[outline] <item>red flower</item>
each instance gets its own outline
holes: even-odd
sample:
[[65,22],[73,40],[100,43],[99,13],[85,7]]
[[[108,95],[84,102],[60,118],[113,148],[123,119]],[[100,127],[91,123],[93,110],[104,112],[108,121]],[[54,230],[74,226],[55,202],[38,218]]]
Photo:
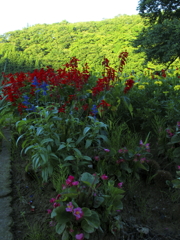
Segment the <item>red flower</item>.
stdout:
[[125,86],[126,84],[126,86],[123,91],[125,94],[132,88],[135,82],[131,79],[126,80]]

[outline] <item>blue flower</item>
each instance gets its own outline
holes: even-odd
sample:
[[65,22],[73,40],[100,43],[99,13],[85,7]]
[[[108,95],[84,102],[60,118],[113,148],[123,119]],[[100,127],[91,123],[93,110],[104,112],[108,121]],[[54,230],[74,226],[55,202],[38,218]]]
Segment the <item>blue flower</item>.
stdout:
[[26,106],[32,104],[28,101],[29,99],[30,98],[26,95],[23,96],[24,100],[22,103]]
[[36,76],[35,76],[32,82],[32,86],[33,85],[37,87],[39,87],[39,84],[37,80]]
[[91,109],[92,110],[92,114],[95,116],[98,112],[97,107],[96,105],[93,105]]
[[36,108],[32,103],[30,108],[26,108],[26,111],[31,111],[35,112],[36,110]]

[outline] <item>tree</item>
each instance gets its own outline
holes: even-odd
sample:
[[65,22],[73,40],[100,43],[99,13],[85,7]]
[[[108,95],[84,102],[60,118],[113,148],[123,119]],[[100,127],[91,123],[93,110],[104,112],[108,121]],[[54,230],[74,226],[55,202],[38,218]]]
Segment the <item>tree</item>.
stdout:
[[146,27],[143,28],[142,32],[140,32],[136,39],[132,41],[132,46],[136,48],[135,53],[145,52],[146,56],[145,61],[146,63],[150,61],[159,63],[166,64],[168,68],[176,59],[180,57],[180,46],[179,42],[180,36],[180,0],[148,0],[150,1],[144,0],[140,0],[138,7],[139,13],[144,20]]

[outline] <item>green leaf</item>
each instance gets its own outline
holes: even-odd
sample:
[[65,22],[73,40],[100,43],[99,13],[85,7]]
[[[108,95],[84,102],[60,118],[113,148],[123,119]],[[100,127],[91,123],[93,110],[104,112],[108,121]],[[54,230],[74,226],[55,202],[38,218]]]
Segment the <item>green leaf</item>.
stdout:
[[94,205],[93,206],[94,208],[98,208],[104,201],[104,198],[99,196],[95,196],[94,201]]
[[91,226],[91,224],[90,226],[86,220],[84,220],[81,222],[81,226],[84,231],[88,233],[93,233],[94,231],[94,227]]
[[173,152],[173,156],[176,157],[180,157],[180,147],[179,147],[175,148],[175,150]]
[[88,160],[86,161],[91,161],[92,159],[88,156],[83,156],[83,159]]
[[123,209],[123,205],[121,199],[123,196],[122,195],[118,195],[116,196],[115,197],[113,203],[113,209],[115,210],[119,209]]
[[90,226],[96,228],[96,229],[100,226],[100,222],[99,215],[96,213],[98,212],[92,211],[91,210],[92,214],[93,215],[86,217],[85,218],[85,219]]
[[75,148],[72,149],[77,153],[77,155],[80,157],[82,157],[82,154],[79,149]]
[[51,214],[51,218],[56,217],[57,222],[60,224],[65,224],[70,221],[71,221],[72,215],[72,213],[66,212],[65,207],[63,206],[59,206],[61,207],[58,207],[54,209],[53,210]]
[[104,135],[101,135],[101,134],[96,137],[101,138],[107,143],[109,143],[109,139]]
[[63,232],[62,239],[63,240],[69,240],[69,234],[66,230]]
[[85,149],[86,149],[90,147],[92,143],[92,139],[88,139],[86,140]]
[[173,137],[172,135],[171,142],[172,144],[179,143],[180,141],[180,135],[174,135]]
[[86,172],[82,174],[80,178],[81,181],[90,186],[93,184],[95,185],[96,184],[99,182],[99,179],[91,174],[87,172]]
[[53,142],[54,140],[50,138],[46,138],[48,139],[43,139],[41,142],[42,145],[46,143]]
[[85,127],[83,131],[83,135],[85,136],[87,132],[92,128],[90,127]]
[[84,136],[79,136],[78,140],[76,141],[76,145],[78,145],[84,138]]
[[59,148],[58,147],[58,151],[66,147],[66,145],[65,144],[61,144]]
[[84,214],[84,217],[89,216],[93,215],[92,214],[91,210],[89,208],[83,207],[82,210]]
[[73,156],[69,156],[65,158],[64,161],[74,160],[77,159]]
[[34,148],[34,145],[30,145],[32,146],[27,147],[24,152],[26,154],[29,150]]
[[56,231],[58,234],[62,234],[62,233],[64,230],[66,226],[65,222],[64,224],[57,223],[56,227]]

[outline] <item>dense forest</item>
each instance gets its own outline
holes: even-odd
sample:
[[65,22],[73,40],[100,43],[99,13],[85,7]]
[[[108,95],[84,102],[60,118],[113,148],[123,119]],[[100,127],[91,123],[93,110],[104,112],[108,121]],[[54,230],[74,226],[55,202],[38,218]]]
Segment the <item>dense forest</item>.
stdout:
[[[24,72],[31,71],[36,68],[40,68],[50,66],[56,69],[63,67],[65,63],[69,62],[70,58],[74,56],[81,60],[80,65],[87,62],[92,72],[101,72],[103,58],[105,57],[109,59],[111,67],[118,68],[118,57],[121,51],[127,50],[129,54],[128,60],[123,73],[129,74],[133,71],[140,74],[147,65],[143,65],[144,61],[144,53],[134,53],[135,48],[133,48],[131,43],[142,30],[145,27],[142,18],[138,15],[120,15],[112,19],[107,19],[100,21],[83,22],[75,23],[70,23],[65,20],[61,22],[52,24],[39,24],[19,30],[5,33],[6,34],[0,36],[0,71],[5,73],[24,71]],[[147,66],[160,71],[164,66],[157,65],[157,66],[149,62]],[[177,60],[171,67],[174,68],[180,64]]]

